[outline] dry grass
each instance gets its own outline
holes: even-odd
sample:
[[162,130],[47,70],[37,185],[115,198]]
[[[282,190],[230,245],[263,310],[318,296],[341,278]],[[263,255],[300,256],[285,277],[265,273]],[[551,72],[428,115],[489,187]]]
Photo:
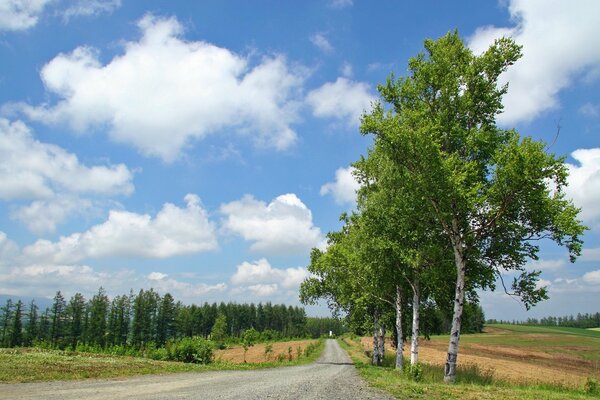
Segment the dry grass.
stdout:
[[[517,333],[496,327],[486,329],[486,333],[478,335],[462,335],[458,360],[461,365],[476,365],[480,370],[492,374],[494,379],[516,384],[546,384],[564,387],[581,388],[589,377],[600,378],[600,361],[590,356],[590,352],[598,353],[598,347],[590,344],[590,340],[600,343],[598,339],[575,340],[567,335],[560,335],[529,333]],[[446,337],[433,337],[432,340],[420,340],[420,362],[444,368],[448,343]],[[362,346],[367,350],[372,350],[372,338],[362,338]],[[409,349],[410,345],[405,345],[404,356],[410,357]],[[386,351],[395,352],[390,343],[386,343]]]
[[[296,341],[276,342],[271,343],[272,349],[272,353],[266,355],[265,353],[266,343],[257,344],[249,348],[246,355],[246,363],[258,363],[277,360],[277,358],[281,353],[288,361],[288,353],[290,346],[292,350],[292,360],[298,359],[298,348],[299,346],[302,353],[308,345],[319,342],[316,340],[294,340]],[[242,346],[238,346],[227,349],[215,351],[215,360],[220,361],[240,364],[244,362],[244,350]]]

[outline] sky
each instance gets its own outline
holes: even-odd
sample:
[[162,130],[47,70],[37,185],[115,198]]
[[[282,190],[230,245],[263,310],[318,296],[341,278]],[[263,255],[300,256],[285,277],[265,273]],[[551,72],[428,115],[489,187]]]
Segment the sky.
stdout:
[[[102,285],[111,296],[151,288],[188,303],[224,301],[298,304],[298,286],[307,276],[310,248],[324,246],[326,233],[340,228],[339,214],[353,209],[356,185],[349,166],[367,151],[372,138],[359,135],[360,116],[378,99],[377,88],[391,74],[406,76],[408,59],[422,50],[423,41],[457,29],[469,47],[479,54],[497,37],[510,36],[523,46],[523,58],[501,77],[510,86],[498,124],[547,143],[551,152],[564,157],[570,172],[568,194],[581,210],[581,218],[588,227],[582,256],[572,265],[565,249],[544,242],[539,260],[526,267],[543,271],[541,283],[549,288],[550,299],[528,312],[514,299],[501,292],[481,293],[481,303],[488,318],[511,319],[600,311],[600,23],[600,3],[595,0],[568,1],[538,0],[419,2],[338,0],[306,1],[0,0],[0,295],[51,297],[60,289],[67,297],[79,292],[90,298]],[[307,307],[309,315],[328,315],[326,306]]]

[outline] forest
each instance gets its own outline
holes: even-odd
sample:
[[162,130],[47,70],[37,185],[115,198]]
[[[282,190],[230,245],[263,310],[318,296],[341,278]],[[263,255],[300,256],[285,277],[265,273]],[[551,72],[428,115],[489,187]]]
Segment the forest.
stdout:
[[68,301],[59,290],[54,297],[52,306],[42,311],[34,302],[24,305],[21,301],[13,302],[10,298],[0,310],[0,347],[34,346],[74,350],[83,347],[101,349],[117,346],[134,348],[161,347],[170,341],[187,337],[210,339],[218,345],[227,342],[239,342],[244,332],[253,329],[260,333],[260,339],[265,341],[301,337],[319,337],[331,331],[336,334],[344,333],[345,327],[341,321],[333,318],[307,318],[304,308],[288,306],[281,304],[261,303],[257,304],[217,303],[197,305],[185,305],[168,293],[162,296],[152,289],[116,296],[111,299],[102,287],[89,301],[80,293],[75,293]]

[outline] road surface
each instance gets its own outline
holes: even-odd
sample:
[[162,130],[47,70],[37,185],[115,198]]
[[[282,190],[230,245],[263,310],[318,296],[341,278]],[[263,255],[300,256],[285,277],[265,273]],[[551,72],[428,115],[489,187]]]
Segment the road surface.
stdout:
[[88,400],[107,399],[151,399],[155,400],[174,399],[392,399],[387,394],[368,387],[358,375],[348,356],[335,340],[328,339],[322,355],[318,361],[309,365],[247,371],[220,371],[200,373],[187,373],[160,375],[150,375],[118,380],[102,380],[68,381],[0,385],[0,399]]

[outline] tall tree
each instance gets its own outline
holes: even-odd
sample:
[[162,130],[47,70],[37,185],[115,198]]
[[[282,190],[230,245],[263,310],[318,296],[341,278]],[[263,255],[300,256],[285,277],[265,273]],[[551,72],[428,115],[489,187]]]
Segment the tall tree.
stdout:
[[528,308],[548,296],[545,289],[536,287],[540,272],[527,272],[524,267],[527,260],[537,258],[540,240],[547,238],[567,247],[572,261],[580,253],[584,228],[577,219],[578,211],[564,195],[567,171],[562,159],[547,153],[544,144],[528,138],[522,139],[516,131],[499,129],[494,119],[502,110],[502,98],[509,86],[498,86],[498,77],[521,56],[520,47],[510,39],[499,39],[483,54],[475,55],[464,44],[457,32],[452,32],[437,40],[425,40],[425,52],[409,60],[409,76],[395,80],[393,76],[378,88],[383,100],[392,106],[387,109],[381,104],[376,104],[371,112],[362,119],[361,132],[375,134],[375,146],[386,153],[410,183],[411,191],[402,194],[419,200],[427,207],[426,212],[434,217],[453,254],[456,273],[453,318],[444,381],[454,382],[463,309],[467,284],[494,289],[496,278],[503,282],[505,271],[517,272],[510,289]]
[[4,347],[8,347],[10,342],[10,330],[12,319],[13,308],[13,304],[12,299],[8,298],[6,302],[4,307],[0,310],[2,313],[2,335],[0,339],[0,344]]
[[87,335],[89,343],[103,347],[106,345],[107,321],[108,314],[109,300],[104,289],[100,287],[97,294],[94,295],[90,301],[90,313],[87,331]]
[[32,299],[29,305],[28,321],[26,327],[26,335],[25,344],[28,346],[32,346],[39,337],[38,306],[35,304],[35,300]]
[[15,306],[14,314],[13,318],[11,336],[10,343],[10,347],[21,346],[23,345],[23,326],[22,322],[23,308],[23,304],[21,300],[18,300]]
[[158,311],[157,318],[157,330],[156,341],[157,345],[161,346],[165,344],[167,340],[174,338],[175,334],[175,319],[177,310],[174,299],[170,293],[166,293],[162,298]]
[[51,317],[50,326],[50,332],[49,332],[51,343],[55,346],[61,347],[64,345],[65,327],[65,323],[66,317],[65,313],[66,309],[66,302],[61,292],[58,290],[53,300],[53,304],[50,313],[50,319]]
[[77,345],[82,339],[84,335],[83,329],[84,327],[84,316],[86,309],[86,303],[82,294],[78,293],[72,296],[67,306],[66,313],[68,316],[69,325],[68,329],[70,346],[74,349],[76,349]]

